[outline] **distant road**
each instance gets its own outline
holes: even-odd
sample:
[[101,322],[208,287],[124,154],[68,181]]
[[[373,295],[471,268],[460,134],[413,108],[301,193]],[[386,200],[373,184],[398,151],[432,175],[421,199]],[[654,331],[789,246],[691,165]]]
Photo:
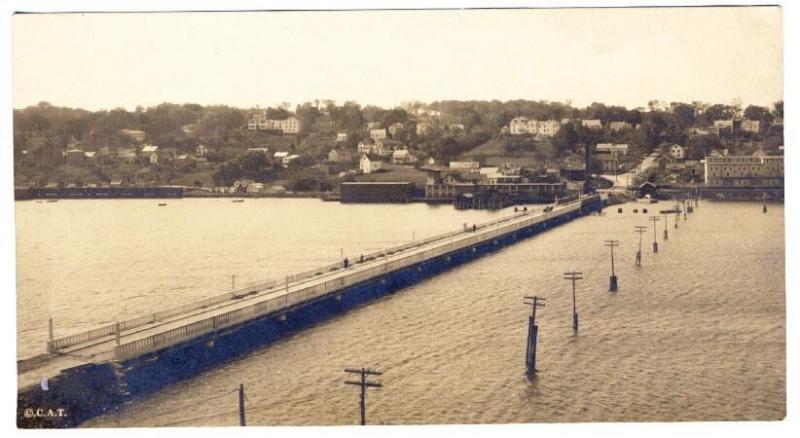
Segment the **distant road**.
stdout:
[[655,165],[658,156],[658,152],[653,152],[642,160],[642,162],[627,173],[615,175],[611,174],[604,174],[599,176],[613,182],[615,184],[608,191],[627,191],[635,179],[636,175]]

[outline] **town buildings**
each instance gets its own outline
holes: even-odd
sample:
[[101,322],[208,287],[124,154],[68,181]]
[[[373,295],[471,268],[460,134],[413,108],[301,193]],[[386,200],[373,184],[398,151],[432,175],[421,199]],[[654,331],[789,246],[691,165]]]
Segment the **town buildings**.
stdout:
[[585,120],[581,120],[581,126],[590,129],[598,129],[598,130],[602,129],[602,121],[598,119],[583,119]]
[[409,152],[407,149],[398,149],[393,152],[392,157],[392,164],[412,164],[416,162],[417,158],[411,154]]
[[363,174],[369,174],[381,169],[383,163],[376,159],[371,159],[367,154],[363,154],[360,159],[359,164],[359,168]]
[[758,154],[751,156],[706,156],[705,161],[705,184],[710,187],[784,187],[784,169],[783,156],[767,156]]
[[351,152],[341,148],[334,148],[329,151],[328,157],[328,161],[331,162],[340,163],[349,162],[353,160],[352,154]]
[[622,121],[613,121],[609,123],[609,129],[612,131],[616,132],[621,131],[626,129],[630,129],[633,127],[630,123]]
[[370,129],[369,134],[370,139],[375,140],[379,140],[386,139],[387,137],[387,132],[385,128],[373,128],[375,129]]
[[452,169],[478,171],[480,168],[480,163],[477,161],[450,161],[449,164],[449,168]]
[[620,143],[616,144],[608,143],[598,143],[596,146],[596,152],[599,154],[597,155],[605,153],[621,155],[627,155],[629,150],[629,145]]
[[760,120],[752,120],[746,119],[741,121],[740,129],[743,131],[755,133],[760,133]]
[[159,157],[158,146],[150,145],[145,145],[141,151],[141,155],[146,159],[152,164],[159,164]]
[[524,117],[516,117],[509,122],[509,133],[513,135],[536,135],[548,137],[552,137],[559,129],[561,125],[557,120],[549,120],[541,121]]
[[268,119],[265,111],[253,114],[248,121],[248,130],[280,131],[284,134],[299,134],[301,130],[301,122],[297,117],[291,116],[284,119]]

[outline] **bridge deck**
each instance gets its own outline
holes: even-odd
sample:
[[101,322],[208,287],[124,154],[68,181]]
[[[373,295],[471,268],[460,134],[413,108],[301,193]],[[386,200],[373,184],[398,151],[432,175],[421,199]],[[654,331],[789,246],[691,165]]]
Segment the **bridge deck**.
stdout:
[[[283,308],[300,305],[319,296],[308,293],[301,294],[290,303],[287,299],[300,292],[307,291],[332,290],[331,286],[352,284],[369,275],[375,276],[376,267],[381,273],[392,272],[388,268],[401,259],[418,262],[434,256],[430,254],[445,254],[448,249],[488,240],[512,227],[520,226],[575,210],[575,202],[558,206],[552,212],[534,211],[523,212],[481,225],[474,233],[471,229],[427,239],[414,246],[409,246],[362,263],[353,263],[346,269],[330,271],[278,285],[273,281],[271,286],[258,290],[250,290],[251,294],[147,324],[120,333],[120,344],[139,347],[133,343],[147,341],[156,336],[217,317],[223,318],[232,311],[252,309],[254,305],[276,302],[283,298]],[[119,358],[116,336],[112,334],[79,344],[66,347],[48,355],[18,374],[19,388],[37,383],[42,377],[53,376],[64,369],[88,363],[98,363]],[[182,340],[191,339],[189,332]],[[239,319],[228,325],[246,321]],[[282,309],[269,310],[273,314]],[[263,316],[262,312],[251,317]]]

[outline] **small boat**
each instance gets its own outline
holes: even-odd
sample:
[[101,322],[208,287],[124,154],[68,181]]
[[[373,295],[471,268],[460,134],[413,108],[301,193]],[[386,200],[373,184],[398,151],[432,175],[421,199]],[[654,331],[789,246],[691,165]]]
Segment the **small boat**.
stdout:
[[681,212],[681,210],[676,208],[672,208],[674,209],[660,210],[659,213],[662,214],[680,214]]
[[239,203],[243,203],[244,201],[244,199],[234,199],[230,202]]
[[157,205],[162,207],[164,206],[167,206],[167,203],[160,203]]
[[58,202],[58,200],[56,199],[49,199],[45,202],[52,203]]

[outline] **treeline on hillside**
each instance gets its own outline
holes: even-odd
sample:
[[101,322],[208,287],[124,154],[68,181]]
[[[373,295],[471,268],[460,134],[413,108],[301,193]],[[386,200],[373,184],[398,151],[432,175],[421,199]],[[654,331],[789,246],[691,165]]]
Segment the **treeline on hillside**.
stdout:
[[[302,122],[302,132],[298,137],[274,136],[247,129],[247,119],[256,109],[219,105],[177,104],[165,103],[147,108],[139,107],[132,111],[120,108],[96,111],[59,107],[44,102],[13,112],[15,162],[39,173],[46,173],[65,163],[64,152],[68,145],[76,144],[86,151],[104,147],[114,148],[132,144],[132,139],[124,130],[144,131],[146,142],[183,153],[192,153],[199,144],[207,145],[209,163],[225,163],[235,159],[241,151],[249,147],[273,146],[319,160],[330,150],[332,136],[340,131],[350,134],[345,146],[352,149],[369,134],[365,128],[369,122],[384,128],[400,122],[405,127],[393,137],[422,158],[452,159],[500,133],[514,117],[521,116],[542,120],[563,120],[599,119],[604,125],[614,121],[623,121],[640,128],[615,131],[586,129],[578,122],[564,124],[548,145],[553,154],[564,155],[580,143],[590,145],[600,142],[622,142],[630,144],[644,152],[654,149],[664,141],[694,146],[691,153],[698,155],[708,152],[722,140],[714,134],[693,134],[691,128],[710,125],[716,120],[727,120],[737,116],[762,122],[763,132],[744,135],[766,137],[782,143],[782,130],[770,128],[775,120],[783,118],[783,102],[777,102],[770,108],[751,105],[742,109],[740,104],[717,104],[650,101],[646,108],[633,108],[595,103],[579,109],[569,103],[525,100],[499,101],[457,101],[449,100],[430,103],[408,102],[401,107],[388,109],[349,101],[339,105],[332,101],[305,102],[291,110],[287,103],[263,109],[269,118],[283,118],[294,115]],[[434,132],[417,135],[416,127],[419,122],[435,124]],[[531,147],[524,141],[509,141],[508,146],[512,151]],[[256,173],[272,172],[268,164]],[[230,170],[245,163],[231,162]]]

